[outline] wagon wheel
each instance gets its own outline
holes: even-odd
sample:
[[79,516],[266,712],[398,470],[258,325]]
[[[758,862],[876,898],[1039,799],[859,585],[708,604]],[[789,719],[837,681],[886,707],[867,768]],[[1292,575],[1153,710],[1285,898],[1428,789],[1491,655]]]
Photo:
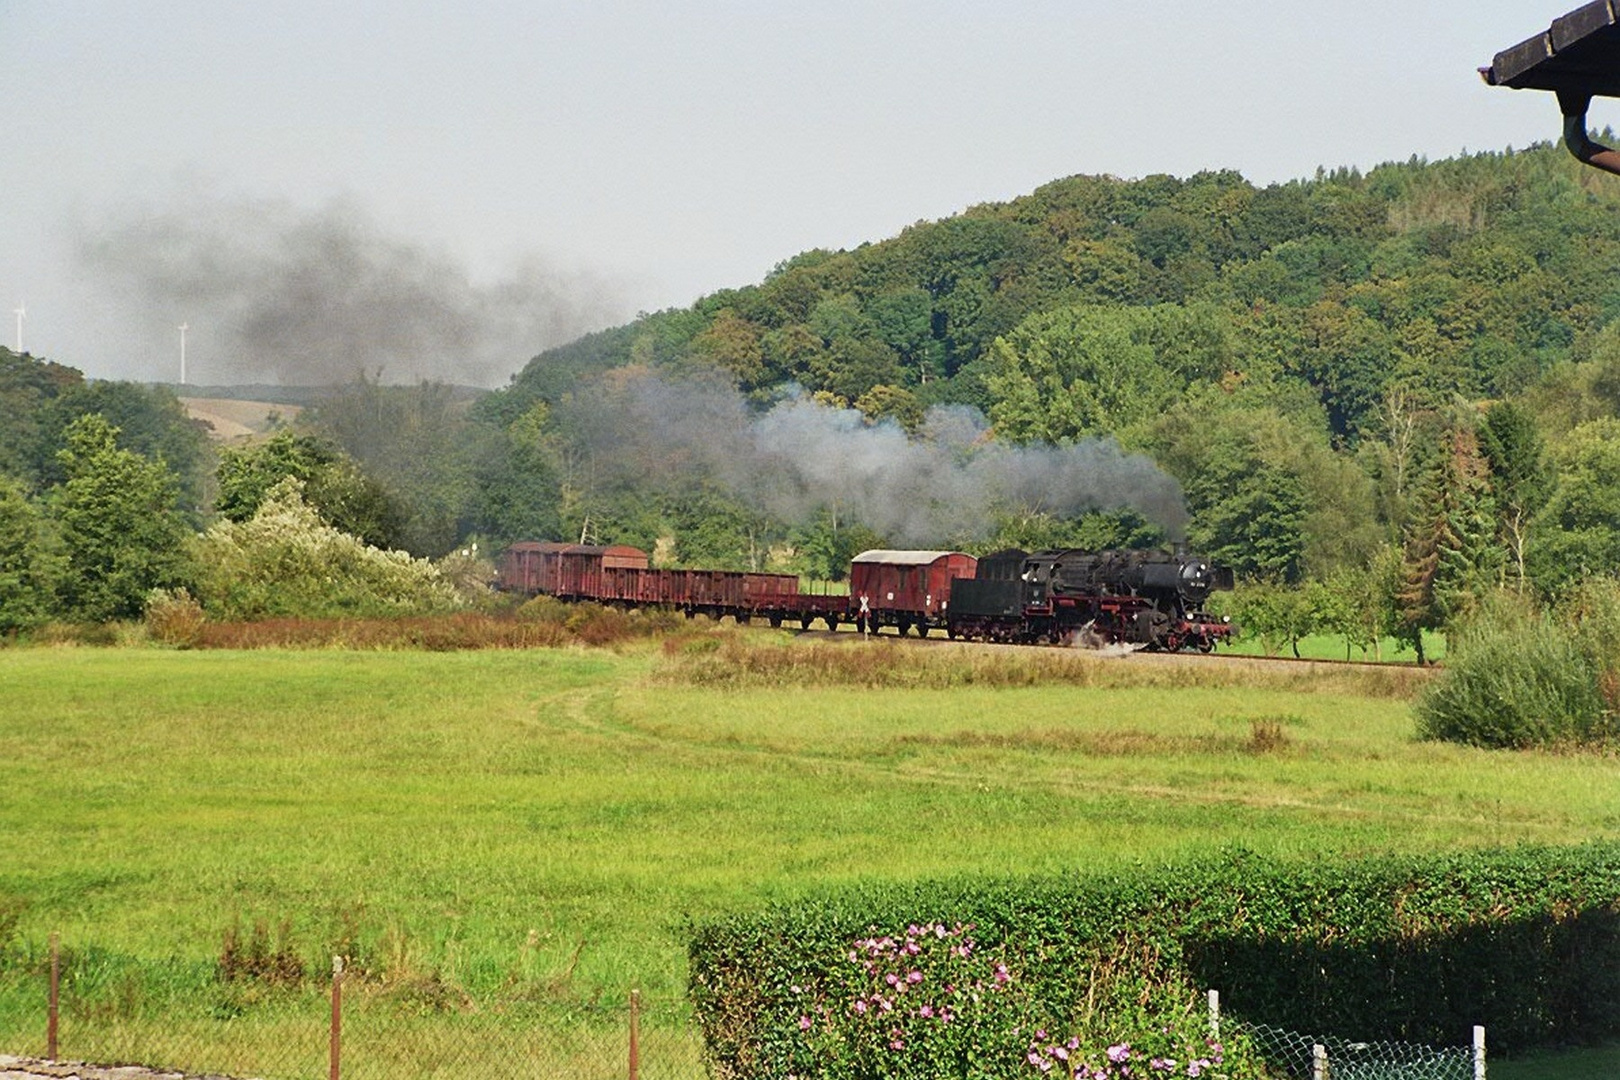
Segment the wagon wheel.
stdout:
[[739,625],[748,625],[752,616],[749,612],[743,611],[735,614],[734,621]]
[[771,613],[768,618],[769,623],[772,628],[780,628],[784,619],[780,613]]
[[801,615],[799,621],[802,630],[808,630],[810,627],[813,620],[813,616],[807,615]]
[[829,631],[836,631],[839,624],[839,617],[835,614],[830,613],[823,617]]

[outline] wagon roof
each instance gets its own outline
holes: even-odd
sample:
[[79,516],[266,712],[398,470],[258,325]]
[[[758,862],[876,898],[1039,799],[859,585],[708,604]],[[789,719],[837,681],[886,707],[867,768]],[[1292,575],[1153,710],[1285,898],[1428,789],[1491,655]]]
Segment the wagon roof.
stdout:
[[881,549],[872,549],[856,555],[851,562],[858,564],[919,565],[927,565],[951,556],[966,556],[966,553],[951,551],[893,550]]

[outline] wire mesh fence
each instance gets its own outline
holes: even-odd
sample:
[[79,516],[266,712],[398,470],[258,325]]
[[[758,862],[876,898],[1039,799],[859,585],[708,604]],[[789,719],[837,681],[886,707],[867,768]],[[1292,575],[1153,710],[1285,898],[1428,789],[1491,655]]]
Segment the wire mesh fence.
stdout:
[[684,999],[646,1001],[639,994],[592,1004],[500,996],[481,1002],[442,987],[375,985],[334,978],[331,985],[272,988],[219,986],[204,994],[191,987],[164,994],[160,982],[78,966],[63,971],[57,994],[47,991],[44,970],[10,971],[0,978],[0,1048],[22,1057],[145,1067],[168,1072],[259,1080],[403,1080],[461,1080],[497,1076],[529,1080],[701,1080],[701,1040]]
[[1294,1080],[1475,1080],[1484,1076],[1481,1040],[1476,1038],[1475,1045],[1440,1047],[1388,1040],[1356,1041],[1340,1037],[1303,1034],[1261,1024],[1244,1023],[1237,1026],[1252,1039],[1261,1056],[1278,1076]]

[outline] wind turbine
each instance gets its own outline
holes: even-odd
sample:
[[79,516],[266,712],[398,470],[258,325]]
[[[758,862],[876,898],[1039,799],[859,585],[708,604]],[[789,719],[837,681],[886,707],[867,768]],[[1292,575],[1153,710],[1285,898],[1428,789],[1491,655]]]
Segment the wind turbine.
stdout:
[[19,307],[15,309],[14,313],[16,317],[16,352],[20,355],[23,351],[23,324],[26,314],[26,310],[23,302],[19,300]]
[[180,372],[179,382],[183,387],[187,382],[186,366],[186,334],[189,327],[189,323],[183,322],[177,327],[180,334]]

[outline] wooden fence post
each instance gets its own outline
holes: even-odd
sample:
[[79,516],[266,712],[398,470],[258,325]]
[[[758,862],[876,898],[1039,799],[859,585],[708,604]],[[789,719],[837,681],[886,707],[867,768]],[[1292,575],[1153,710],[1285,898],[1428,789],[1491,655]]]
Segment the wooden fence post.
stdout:
[[1328,1069],[1328,1057],[1325,1045],[1315,1044],[1312,1051],[1313,1061],[1313,1080],[1327,1080],[1329,1074]]
[[1476,1025],[1473,1029],[1473,1050],[1474,1080],[1486,1080],[1486,1062],[1485,1027]]
[[60,979],[59,934],[53,933],[49,939],[50,961],[49,992],[47,1028],[47,1060],[54,1061],[58,1060],[59,987]]
[[1211,1041],[1219,1043],[1220,1039],[1220,1009],[1219,990],[1211,989],[1207,992],[1209,1020],[1209,1037]]
[[329,1058],[329,1080],[340,1080],[341,1018],[341,998],[344,964],[342,956],[333,956]]
[[629,1008],[629,1048],[628,1071],[629,1080],[638,1080],[639,1076],[639,990],[632,990],[630,995]]

